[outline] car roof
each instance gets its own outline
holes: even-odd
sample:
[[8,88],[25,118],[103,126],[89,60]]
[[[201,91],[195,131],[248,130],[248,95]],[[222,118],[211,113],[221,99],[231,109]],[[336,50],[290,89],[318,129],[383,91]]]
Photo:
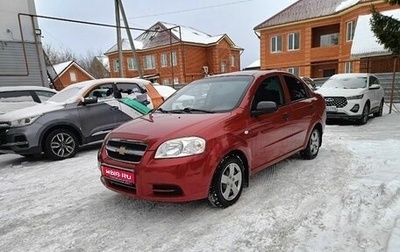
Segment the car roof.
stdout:
[[98,79],[85,81],[72,84],[66,87],[65,89],[74,87],[78,87],[82,88],[98,84],[117,82],[136,83],[142,86],[143,86],[146,84],[150,84],[150,81],[144,79],[136,78],[101,78],[103,79]]
[[45,87],[39,86],[3,86],[5,87],[0,87],[0,92],[13,91],[25,91],[29,90],[34,91],[48,91],[56,93],[57,91],[53,89]]
[[273,73],[283,73],[292,75],[294,75],[286,71],[276,70],[246,70],[244,71],[239,71],[214,75],[207,77],[208,78],[222,77],[229,76],[252,76],[257,77],[268,74]]
[[336,74],[330,77],[336,78],[334,77],[362,77],[375,76],[375,75],[368,73],[343,73],[339,74]]

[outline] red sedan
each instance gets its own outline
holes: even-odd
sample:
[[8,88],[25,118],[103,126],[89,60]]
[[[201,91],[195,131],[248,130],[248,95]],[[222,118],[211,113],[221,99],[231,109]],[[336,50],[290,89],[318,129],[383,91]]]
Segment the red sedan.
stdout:
[[99,166],[101,173],[101,180],[106,187],[114,191],[139,199],[173,202],[182,202],[208,198],[211,204],[217,207],[227,207],[235,203],[241,195],[243,188],[249,186],[249,177],[253,174],[299,152],[304,159],[312,159],[316,157],[322,142],[322,137],[326,119],[325,102],[321,96],[311,91],[301,79],[287,72],[281,71],[244,71],[213,76],[192,82],[174,94],[152,113],[130,121],[115,129],[106,137],[98,154]]

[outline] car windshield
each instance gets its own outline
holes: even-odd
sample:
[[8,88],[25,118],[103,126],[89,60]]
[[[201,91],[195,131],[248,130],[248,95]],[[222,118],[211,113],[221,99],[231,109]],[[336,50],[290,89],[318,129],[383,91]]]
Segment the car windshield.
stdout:
[[210,113],[230,111],[236,107],[240,102],[249,85],[253,80],[253,76],[222,76],[220,77],[214,77],[202,79],[188,84],[173,95],[160,106],[159,111],[166,113]]
[[348,89],[352,89],[365,88],[367,85],[367,77],[356,77],[352,76],[352,77],[347,76],[343,77],[339,77],[335,76],[337,77],[332,77],[325,82],[322,86],[321,88],[333,88]]
[[69,99],[74,98],[75,98],[82,88],[83,87],[76,86],[78,87],[74,87],[66,89],[65,89],[56,94],[46,101],[50,102],[63,103],[68,102]]

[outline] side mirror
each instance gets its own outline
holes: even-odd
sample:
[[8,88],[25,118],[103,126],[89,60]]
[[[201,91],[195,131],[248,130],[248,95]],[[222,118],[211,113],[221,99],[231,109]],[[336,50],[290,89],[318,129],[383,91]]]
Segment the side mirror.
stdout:
[[83,105],[93,104],[98,102],[98,98],[94,96],[88,96],[90,97],[85,97],[82,102],[82,106]]
[[260,115],[272,113],[277,111],[277,105],[275,102],[269,101],[262,101],[258,103],[256,109],[252,111],[251,110],[251,115],[254,116],[258,116]]
[[381,86],[378,84],[374,84],[370,86],[369,89],[371,90],[375,90],[380,89]]

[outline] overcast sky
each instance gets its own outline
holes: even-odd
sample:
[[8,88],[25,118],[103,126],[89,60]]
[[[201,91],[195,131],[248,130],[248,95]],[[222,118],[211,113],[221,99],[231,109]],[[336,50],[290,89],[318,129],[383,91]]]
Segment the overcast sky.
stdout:
[[[158,21],[166,22],[191,27],[212,35],[226,34],[233,40],[236,45],[245,49],[241,57],[241,69],[259,58],[259,40],[254,33],[253,28],[295,2],[297,0],[282,0],[274,2],[262,0],[205,0],[199,1],[177,0],[122,0],[131,28],[147,29]],[[43,37],[43,43],[51,45],[56,48],[63,48],[71,50],[79,56],[85,56],[89,50],[97,54],[105,52],[116,43],[116,31],[110,28],[99,27],[44,19],[39,19]],[[40,15],[102,23],[115,24],[114,0],[70,0],[66,1],[44,0],[35,0],[37,14]],[[141,31],[133,31],[133,37],[140,35]]]

